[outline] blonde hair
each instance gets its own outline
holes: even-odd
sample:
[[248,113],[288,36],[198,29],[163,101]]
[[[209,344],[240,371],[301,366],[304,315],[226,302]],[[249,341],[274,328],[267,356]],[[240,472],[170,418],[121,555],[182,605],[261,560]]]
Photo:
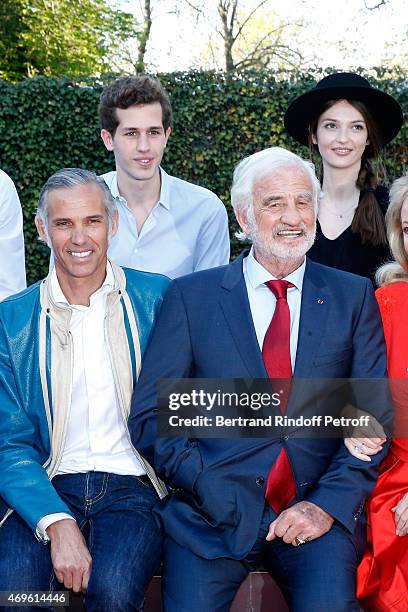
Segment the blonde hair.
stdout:
[[376,282],[380,286],[403,280],[408,282],[408,256],[404,247],[404,240],[401,223],[401,210],[404,203],[408,197],[408,173],[394,181],[390,190],[390,204],[385,217],[388,238],[391,251],[395,261],[385,264],[378,269],[376,275]]

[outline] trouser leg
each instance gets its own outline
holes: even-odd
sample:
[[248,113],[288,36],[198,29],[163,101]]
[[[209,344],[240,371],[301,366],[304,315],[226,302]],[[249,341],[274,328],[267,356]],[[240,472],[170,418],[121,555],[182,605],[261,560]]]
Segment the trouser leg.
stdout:
[[85,478],[82,488],[84,499],[84,511],[87,524],[85,535],[92,560],[92,570],[85,599],[86,612],[129,612],[133,610],[142,610],[145,592],[154,573],[160,565],[162,537],[160,529],[152,514],[152,509],[158,500],[157,494],[146,478],[94,472],[81,476]]
[[[51,562],[49,545],[45,545],[37,541],[32,531],[16,512],[13,512],[0,529],[0,591],[20,592],[51,591],[54,585],[55,578]],[[13,612],[21,611],[26,612],[40,608],[52,611],[52,606],[46,605],[13,607],[1,606],[1,610]]]

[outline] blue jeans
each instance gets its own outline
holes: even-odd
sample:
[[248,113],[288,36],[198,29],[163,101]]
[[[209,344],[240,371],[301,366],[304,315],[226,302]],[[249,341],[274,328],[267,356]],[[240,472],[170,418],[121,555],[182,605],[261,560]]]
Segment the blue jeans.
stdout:
[[[96,472],[82,474],[62,475],[54,478],[52,484],[71,510],[86,540],[92,559],[92,571],[84,603],[88,612],[119,612],[142,610],[145,590],[160,562],[162,538],[160,530],[151,513],[152,506],[159,500],[154,489],[144,478]],[[56,580],[51,564],[49,547],[37,541],[30,529],[14,512],[0,529],[0,591],[46,591],[64,588]],[[22,612],[37,608],[23,607]],[[9,612],[15,612],[20,608],[12,607]]]

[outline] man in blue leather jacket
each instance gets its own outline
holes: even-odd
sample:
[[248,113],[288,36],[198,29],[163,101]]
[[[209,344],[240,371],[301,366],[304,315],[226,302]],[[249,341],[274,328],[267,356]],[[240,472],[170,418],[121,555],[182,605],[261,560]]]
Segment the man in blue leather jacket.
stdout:
[[0,303],[0,591],[51,591],[58,582],[75,592],[84,592],[87,610],[141,610],[146,587],[160,560],[161,534],[151,515],[151,507],[166,491],[149,464],[131,444],[126,422],[133,388],[153,323],[169,281],[163,276],[119,268],[107,259],[108,240],[117,231],[118,217],[115,202],[103,180],[91,172],[80,169],[64,169],[53,175],[43,187],[35,220],[39,235],[52,249],[56,265],[46,279]]

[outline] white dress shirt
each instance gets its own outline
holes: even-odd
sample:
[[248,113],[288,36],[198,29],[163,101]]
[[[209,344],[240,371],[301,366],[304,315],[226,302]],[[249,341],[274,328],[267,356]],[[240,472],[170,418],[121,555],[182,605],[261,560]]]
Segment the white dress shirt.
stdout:
[[119,195],[116,170],[102,175],[117,203],[119,214],[119,226],[116,235],[111,238],[108,253],[110,259],[118,265],[149,272],[161,273],[172,279],[193,272],[229,263],[230,245],[228,227],[228,218],[225,207],[219,198],[209,190],[169,175],[161,168],[161,188],[159,200],[153,208],[138,234],[135,218],[125,199]]
[[23,232],[23,219],[21,206],[17,192],[13,182],[9,176],[0,169],[0,300],[1,300],[12,294],[22,290],[26,287],[24,243]]
[[[269,272],[255,259],[252,247],[249,254],[243,261],[243,272],[247,290],[251,313],[260,349],[262,350],[263,343],[266,332],[271,322],[276,306],[276,298],[274,294],[265,284],[268,280],[276,280],[276,278]],[[300,267],[283,279],[291,283],[295,286],[287,290],[287,298],[290,314],[290,349],[292,369],[293,372],[295,367],[299,328],[302,289],[306,263],[306,258]]]
[[[73,360],[71,402],[62,456],[56,474],[85,473],[91,471],[98,471],[124,475],[141,475],[146,473],[132,449],[128,433],[122,417],[109,356],[109,348],[106,341],[104,323],[106,307],[106,296],[112,290],[114,283],[113,270],[108,262],[106,279],[100,289],[90,296],[90,306],[69,304],[60,288],[55,269],[51,272],[51,290],[54,301],[64,306],[69,306],[72,312],[70,329],[73,345]],[[37,525],[37,532],[44,537],[47,526],[62,518],[73,518],[63,512],[44,516]]]

